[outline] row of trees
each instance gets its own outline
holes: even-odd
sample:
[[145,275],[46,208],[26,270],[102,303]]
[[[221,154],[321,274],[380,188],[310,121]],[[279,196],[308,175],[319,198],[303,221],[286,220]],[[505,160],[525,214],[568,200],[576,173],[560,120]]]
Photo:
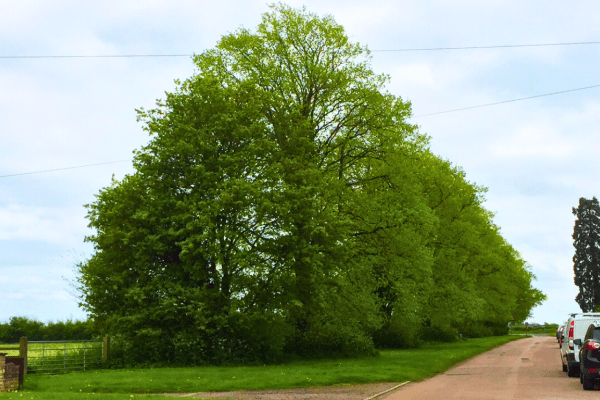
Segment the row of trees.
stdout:
[[92,257],[79,265],[81,303],[101,329],[132,350],[124,352],[136,361],[169,360],[185,362],[262,359],[268,361],[289,353],[305,355],[373,353],[374,345],[392,347],[413,346],[422,335],[486,334],[514,319],[522,321],[545,296],[531,286],[533,276],[521,256],[504,240],[483,204],[485,189],[468,182],[463,171],[430,152],[427,137],[406,120],[411,114],[410,103],[384,90],[389,77],[372,72],[367,48],[349,41],[342,27],[329,16],[323,17],[277,4],[254,32],[244,29],[223,37],[216,48],[195,57],[196,75],[179,84],[154,110],[138,110],[152,141],[134,155],[135,172],[101,190],[95,202],[88,206],[88,218],[95,234],[86,239],[96,247]]
[[88,321],[70,320],[44,323],[34,319],[30,319],[26,317],[12,317],[6,322],[0,322],[0,343],[17,343],[21,337],[27,337],[29,341],[75,340],[89,340],[99,337],[95,333],[95,328],[92,321]]

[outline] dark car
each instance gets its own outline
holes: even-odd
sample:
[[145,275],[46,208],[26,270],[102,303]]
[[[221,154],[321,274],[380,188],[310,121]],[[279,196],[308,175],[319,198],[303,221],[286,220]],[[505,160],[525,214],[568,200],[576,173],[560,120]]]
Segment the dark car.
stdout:
[[595,382],[600,382],[600,324],[591,324],[587,330],[582,343],[580,338],[575,340],[575,344],[581,346],[579,351],[580,367],[580,380],[583,385],[583,390],[593,390]]

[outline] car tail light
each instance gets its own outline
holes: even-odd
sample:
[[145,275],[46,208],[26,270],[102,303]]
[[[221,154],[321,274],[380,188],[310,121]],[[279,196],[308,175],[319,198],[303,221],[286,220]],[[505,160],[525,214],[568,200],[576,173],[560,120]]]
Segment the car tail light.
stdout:
[[569,349],[572,350],[574,349],[573,339],[574,335],[574,321],[572,320],[570,324],[569,332],[568,336],[569,342]]
[[595,350],[600,349],[600,343],[593,341],[589,341],[586,345],[586,350]]

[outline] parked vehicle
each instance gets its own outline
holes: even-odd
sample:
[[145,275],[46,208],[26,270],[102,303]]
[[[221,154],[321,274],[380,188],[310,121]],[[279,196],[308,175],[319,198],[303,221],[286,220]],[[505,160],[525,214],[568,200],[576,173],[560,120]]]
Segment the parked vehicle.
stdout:
[[[570,315],[565,327],[564,338],[560,348],[561,354],[561,359],[563,371],[568,372],[568,377],[574,377],[579,376],[580,361],[579,356],[579,351],[587,330],[590,325],[600,326],[600,313],[575,313]],[[580,339],[576,345],[575,341],[576,339]]]
[[583,390],[592,390],[596,382],[600,381],[600,325],[592,323],[588,328],[582,343],[582,339],[575,339],[573,343],[580,346],[579,356],[580,362],[580,380],[583,385]]
[[564,339],[565,324],[558,327],[557,334],[556,333],[558,343],[560,348]]

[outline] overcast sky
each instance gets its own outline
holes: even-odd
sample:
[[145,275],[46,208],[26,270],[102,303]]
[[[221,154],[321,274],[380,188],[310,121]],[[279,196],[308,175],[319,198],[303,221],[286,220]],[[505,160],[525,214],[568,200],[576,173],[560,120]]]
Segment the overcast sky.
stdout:
[[[82,242],[89,231],[83,205],[92,201],[100,189],[109,184],[113,173],[118,180],[131,171],[131,153],[148,142],[148,137],[136,119],[135,108],[152,108],[156,100],[175,88],[174,80],[190,77],[195,69],[190,57],[118,58],[2,58],[9,56],[172,54],[200,53],[240,26],[255,29],[268,5],[263,1],[142,0],[88,2],[64,0],[4,2],[0,2],[0,247],[0,322],[14,316],[26,316],[44,321],[86,318],[68,284],[75,278],[73,265],[91,254],[91,246]],[[582,45],[431,51],[373,52],[373,69],[391,76],[389,91],[413,103],[414,122],[431,137],[432,151],[464,169],[470,181],[488,188],[486,208],[494,212],[502,234],[530,264],[538,280],[533,284],[548,295],[547,302],[533,310],[532,322],[563,322],[569,312],[581,311],[574,300],[578,289],[573,283],[572,209],[581,197],[599,196],[600,87],[486,107],[428,116],[421,115],[599,85],[600,44]],[[368,1],[306,1],[287,1],[294,7],[305,5],[310,12],[333,15],[353,40],[377,50],[586,42],[600,41],[600,3],[596,1]],[[109,162],[115,163],[83,168],[14,176],[9,175]]]

